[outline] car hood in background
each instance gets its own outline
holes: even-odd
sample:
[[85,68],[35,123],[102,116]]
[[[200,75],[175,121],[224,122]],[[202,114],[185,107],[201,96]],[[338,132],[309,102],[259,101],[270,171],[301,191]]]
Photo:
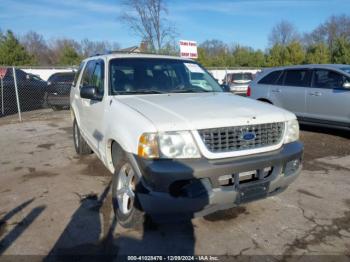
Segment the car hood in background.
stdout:
[[164,94],[115,96],[115,99],[127,105],[146,117],[152,122],[159,131],[184,130],[194,130],[230,126],[237,126],[251,124],[257,124],[273,122],[280,122],[295,118],[293,114],[286,111],[265,103],[227,93],[178,93],[176,94]]

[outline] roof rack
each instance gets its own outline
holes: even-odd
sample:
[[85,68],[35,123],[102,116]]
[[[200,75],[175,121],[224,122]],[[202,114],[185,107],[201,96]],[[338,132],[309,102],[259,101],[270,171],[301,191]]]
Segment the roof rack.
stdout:
[[128,48],[127,49],[117,50],[107,51],[104,53],[99,53],[89,56],[90,57],[98,56],[102,55],[115,54],[138,54],[155,55],[164,55],[178,57],[175,55],[165,54],[161,54],[153,52],[142,52],[138,50],[134,50],[134,49],[127,50]]

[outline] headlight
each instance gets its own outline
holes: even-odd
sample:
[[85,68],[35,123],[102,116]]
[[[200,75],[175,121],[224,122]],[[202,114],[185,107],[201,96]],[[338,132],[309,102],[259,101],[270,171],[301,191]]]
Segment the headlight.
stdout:
[[199,158],[200,154],[198,149],[196,145],[190,132],[186,131],[177,131],[173,132],[166,132],[155,134],[144,134],[141,136],[138,151],[139,156],[146,158]]
[[286,134],[284,139],[284,143],[290,143],[298,140],[299,138],[299,125],[297,120],[296,119],[292,119],[294,120],[287,121],[286,126]]

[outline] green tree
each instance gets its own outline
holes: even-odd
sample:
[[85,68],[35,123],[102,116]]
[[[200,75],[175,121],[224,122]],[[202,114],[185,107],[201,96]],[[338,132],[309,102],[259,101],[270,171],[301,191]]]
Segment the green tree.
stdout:
[[301,44],[297,41],[294,41],[292,42],[286,46],[287,50],[287,58],[285,62],[285,65],[296,65],[301,64],[304,62],[305,58],[305,52]]
[[81,57],[74,47],[68,44],[65,44],[62,49],[59,55],[58,60],[58,64],[61,65],[78,65],[80,62],[82,58]]
[[342,64],[349,64],[350,62],[350,42],[344,37],[339,37],[341,38],[337,38],[334,43],[332,55],[332,61],[333,63]]
[[281,66],[286,64],[287,63],[288,55],[288,51],[286,47],[280,44],[275,44],[269,51],[269,53],[267,59],[267,65],[272,67],[275,66]]
[[284,46],[280,44],[276,44],[269,50],[269,54],[267,60],[268,67],[269,66],[277,66],[292,65],[301,64],[304,62],[305,58],[305,52],[302,46],[299,42],[295,41],[292,42],[288,44],[289,45]]
[[0,64],[3,65],[29,65],[34,63],[34,60],[33,56],[29,55],[24,46],[20,44],[18,40],[11,31],[8,30],[5,35],[1,35],[0,42]]
[[314,44],[310,45],[307,49],[306,58],[306,63],[313,64],[325,64],[330,62],[330,52],[326,44],[322,43],[317,43],[319,44]]
[[252,55],[253,63],[249,66],[256,67],[265,67],[266,65],[266,55],[260,50],[255,51]]

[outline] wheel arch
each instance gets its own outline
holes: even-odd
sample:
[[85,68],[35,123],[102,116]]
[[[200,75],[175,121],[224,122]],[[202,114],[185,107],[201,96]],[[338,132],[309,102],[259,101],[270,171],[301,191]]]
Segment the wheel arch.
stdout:
[[273,104],[269,99],[263,98],[258,98],[260,99],[256,99],[259,101],[271,104]]

